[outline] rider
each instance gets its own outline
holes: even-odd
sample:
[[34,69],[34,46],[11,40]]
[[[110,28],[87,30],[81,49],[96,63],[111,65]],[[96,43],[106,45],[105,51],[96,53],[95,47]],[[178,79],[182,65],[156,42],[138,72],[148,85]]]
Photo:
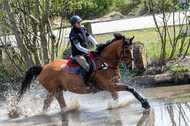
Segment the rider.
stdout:
[[71,30],[69,37],[71,44],[71,48],[73,58],[85,69],[83,73],[83,77],[85,86],[84,85],[84,90],[89,90],[89,86],[88,82],[90,67],[84,56],[86,54],[90,54],[90,50],[88,49],[87,48],[87,38],[95,45],[97,46],[98,45],[96,41],[88,32],[85,27],[82,27],[81,24],[82,19],[79,16],[75,15],[70,18],[70,22],[73,27]]

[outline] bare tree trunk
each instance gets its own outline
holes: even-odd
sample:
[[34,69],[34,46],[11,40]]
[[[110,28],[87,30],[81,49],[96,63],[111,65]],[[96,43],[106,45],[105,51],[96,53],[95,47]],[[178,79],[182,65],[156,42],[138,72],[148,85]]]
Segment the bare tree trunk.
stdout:
[[152,11],[153,18],[157,29],[160,36],[161,41],[162,45],[160,57],[160,62],[158,63],[162,66],[164,64],[166,56],[166,49],[165,51],[166,43],[166,33],[167,25],[166,21],[165,17],[166,19],[165,14],[165,10],[164,10],[166,8],[164,8],[165,4],[164,6],[164,0],[162,0],[162,4],[164,9],[163,9],[163,21],[164,24],[163,29],[164,27],[163,32],[165,33],[162,33],[158,25],[158,24],[155,14],[154,5],[153,0],[150,0],[150,3]]
[[42,48],[43,54],[43,59],[45,64],[49,63],[48,47],[48,43],[46,37],[46,32],[45,27],[48,22],[48,18],[50,13],[50,1],[48,0],[46,0],[46,5],[45,10],[43,7],[40,1],[38,0],[38,4],[39,3],[41,8],[43,9],[44,13],[40,22],[40,35]]
[[173,38],[174,37],[172,44],[171,42],[172,50],[172,51],[169,58],[171,59],[173,57],[176,50],[177,41],[176,38],[176,33],[175,20],[175,12],[173,10],[173,24],[174,34]]
[[166,58],[166,42],[167,28],[167,24],[165,10],[165,2],[166,1],[162,0],[163,12],[163,24],[164,22],[163,31],[163,36],[161,37],[163,37],[162,41],[163,39],[162,44],[161,52],[160,59],[160,64],[159,62],[160,66],[164,65]]
[[190,39],[189,39],[187,48],[184,54],[182,59],[184,59],[187,54],[190,47]]
[[0,47],[0,64],[1,64],[3,60],[2,57],[2,49]]
[[41,43],[43,55],[43,60],[45,64],[49,63],[48,49],[47,41],[46,37],[45,30],[40,24],[40,33]]
[[51,43],[52,47],[51,48],[51,61],[54,61],[55,45],[56,38],[54,34],[53,36],[53,32],[50,20],[48,19],[49,33],[50,33]]
[[16,19],[14,17],[11,11],[10,6],[7,0],[5,0],[3,1],[4,7],[4,8],[7,12],[8,16],[10,19],[11,26],[18,44],[21,52],[21,55],[25,58],[26,62],[26,67],[28,68],[34,65],[33,61],[31,61],[33,60],[29,58],[27,49],[25,47],[23,43],[23,41],[20,35],[20,31],[17,25]]
[[32,40],[35,50],[33,52],[36,66],[37,65],[41,65],[41,62],[38,55],[38,48],[37,43],[38,39],[37,35],[38,36],[37,32],[38,32],[37,28],[37,24],[33,21],[32,20],[33,33],[34,31],[33,40]]
[[184,48],[185,42],[185,37],[186,39],[185,35],[183,38],[182,36],[181,45],[179,50],[178,57],[180,57],[181,56]]

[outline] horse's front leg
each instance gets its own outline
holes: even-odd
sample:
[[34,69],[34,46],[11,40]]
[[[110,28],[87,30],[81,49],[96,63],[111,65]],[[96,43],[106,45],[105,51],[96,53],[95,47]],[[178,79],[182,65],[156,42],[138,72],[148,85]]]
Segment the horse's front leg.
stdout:
[[116,91],[112,92],[111,91],[112,98],[115,100],[119,99],[118,98],[118,92]]
[[129,91],[135,96],[137,100],[141,102],[143,108],[148,109],[150,108],[149,101],[148,103],[147,99],[145,99],[136,91],[135,90],[133,87],[129,86],[125,86],[126,90]]
[[[110,92],[125,91],[129,91],[134,95],[137,100],[141,102],[143,108],[147,109],[151,108],[150,107],[149,103],[146,98],[145,100],[133,87],[120,84],[121,83],[112,83],[111,86],[107,86],[110,88],[108,89]],[[112,96],[113,98],[113,95]]]

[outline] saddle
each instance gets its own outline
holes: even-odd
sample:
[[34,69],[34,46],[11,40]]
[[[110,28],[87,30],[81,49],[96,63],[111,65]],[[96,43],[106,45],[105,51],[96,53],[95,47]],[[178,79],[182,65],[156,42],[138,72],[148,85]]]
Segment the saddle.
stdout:
[[[94,93],[96,93],[102,90],[97,84],[95,80],[93,78],[97,69],[96,63],[95,62],[93,58],[93,55],[91,54],[90,53],[88,57],[85,56],[86,59],[90,66],[90,73],[89,71],[90,75],[88,81],[88,82],[94,86],[95,88],[95,89]],[[67,73],[70,74],[74,74],[78,76],[79,78],[83,79],[83,71],[85,70],[80,64],[79,65],[77,61],[72,58],[68,60],[67,65]]]
[[[67,65],[67,72],[70,74],[74,74],[78,76],[79,78],[83,79],[83,74],[82,74],[85,69],[79,64],[78,63],[75,59],[72,58],[68,60]],[[95,74],[96,69],[97,69],[95,61],[93,60],[93,56],[91,55],[88,56],[90,57],[85,57],[87,60],[90,66],[90,77],[92,78]]]

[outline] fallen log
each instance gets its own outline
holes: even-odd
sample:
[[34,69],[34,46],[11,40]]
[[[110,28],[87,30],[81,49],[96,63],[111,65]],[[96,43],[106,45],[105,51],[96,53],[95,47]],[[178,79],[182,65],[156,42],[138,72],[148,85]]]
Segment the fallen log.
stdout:
[[151,75],[137,76],[131,79],[129,83],[130,83],[131,86],[142,87],[148,87],[163,86],[176,85],[185,84],[189,84],[190,82],[190,72],[179,72],[177,73],[165,73],[163,74]]

